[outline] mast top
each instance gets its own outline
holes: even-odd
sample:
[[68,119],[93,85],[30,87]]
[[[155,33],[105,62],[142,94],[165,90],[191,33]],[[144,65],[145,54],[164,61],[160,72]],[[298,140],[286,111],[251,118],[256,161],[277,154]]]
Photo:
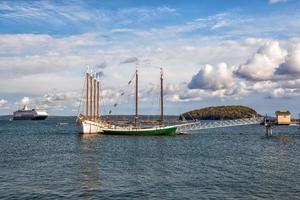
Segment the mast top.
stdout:
[[136,74],[138,72],[138,68],[139,68],[138,64],[136,64]]

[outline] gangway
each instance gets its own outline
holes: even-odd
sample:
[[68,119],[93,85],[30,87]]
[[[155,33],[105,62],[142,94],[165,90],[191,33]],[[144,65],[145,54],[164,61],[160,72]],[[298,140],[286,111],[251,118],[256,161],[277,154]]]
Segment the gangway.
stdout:
[[181,133],[198,130],[204,129],[221,128],[238,126],[251,125],[255,124],[259,124],[263,122],[265,118],[261,117],[256,117],[254,118],[246,118],[230,120],[222,120],[206,122],[201,121],[197,121],[183,124],[175,125],[177,128],[177,133]]

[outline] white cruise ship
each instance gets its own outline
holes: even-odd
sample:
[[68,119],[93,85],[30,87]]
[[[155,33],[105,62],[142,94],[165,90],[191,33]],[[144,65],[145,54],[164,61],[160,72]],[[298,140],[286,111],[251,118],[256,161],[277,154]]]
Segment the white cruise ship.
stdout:
[[48,117],[48,113],[44,110],[38,109],[28,109],[26,105],[23,108],[23,109],[16,111],[13,114],[13,120],[44,120]]

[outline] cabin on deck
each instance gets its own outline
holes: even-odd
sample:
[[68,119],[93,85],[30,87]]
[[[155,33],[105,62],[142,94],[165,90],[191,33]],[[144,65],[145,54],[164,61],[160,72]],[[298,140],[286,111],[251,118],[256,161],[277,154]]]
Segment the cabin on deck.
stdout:
[[279,125],[290,125],[291,123],[291,113],[289,111],[285,110],[279,110],[281,111],[277,111],[275,112],[276,116],[276,123]]

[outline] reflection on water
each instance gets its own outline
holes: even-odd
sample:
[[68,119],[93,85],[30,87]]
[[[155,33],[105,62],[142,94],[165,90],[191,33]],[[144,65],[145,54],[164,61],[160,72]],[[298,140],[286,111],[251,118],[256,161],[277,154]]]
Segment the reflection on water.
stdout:
[[[79,135],[73,118],[64,118],[51,118],[42,122],[17,122],[0,119],[0,199],[131,199],[247,199],[300,199],[300,131],[295,127],[274,127],[274,136],[269,138],[264,137],[265,132],[262,126],[250,126],[198,131],[189,135],[170,137],[147,137],[95,135]],[[68,124],[63,126],[55,126],[59,123]]]
[[78,136],[79,152],[78,151],[79,159],[79,176],[83,191],[87,192],[87,193],[91,191],[96,191],[100,189],[101,184],[100,180],[99,171],[100,164],[97,157],[96,150],[96,141],[97,137],[100,137],[100,135],[92,134],[89,134],[85,135],[80,135]]
[[278,141],[286,143],[291,141],[292,139],[293,141],[293,136],[291,135],[286,134],[284,135],[273,136],[273,138],[278,140]]

